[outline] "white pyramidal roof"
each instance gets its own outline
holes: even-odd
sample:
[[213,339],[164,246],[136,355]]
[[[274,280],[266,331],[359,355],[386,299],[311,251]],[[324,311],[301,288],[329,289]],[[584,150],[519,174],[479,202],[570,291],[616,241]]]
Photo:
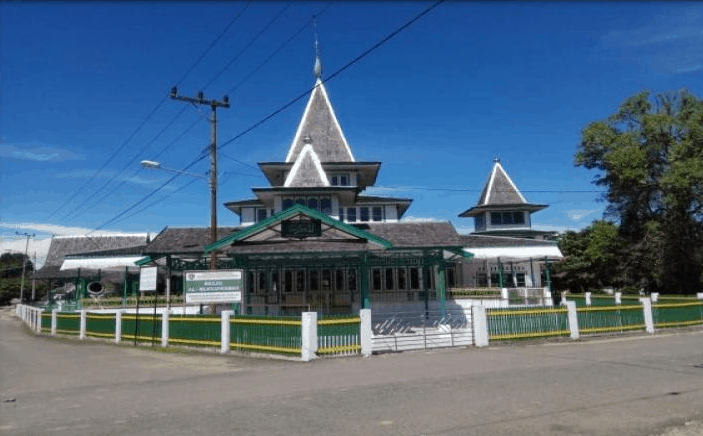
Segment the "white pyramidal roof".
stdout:
[[500,163],[499,161],[496,161],[490,174],[489,179],[482,193],[478,206],[512,203],[528,203]]
[[[336,161],[355,161],[348,143],[344,135],[328,96],[325,86],[319,77],[318,77],[305,109],[304,113],[286,158],[286,162],[293,162],[302,151],[305,136],[313,136],[313,145],[320,157],[322,150],[332,147],[336,149],[341,148],[341,150],[334,150],[335,154],[343,155],[333,160]],[[325,136],[316,138],[311,134],[315,128],[316,117],[331,118],[331,125],[327,131],[317,136]]]
[[[319,186],[323,186],[328,187],[330,184],[326,174],[322,167],[321,163],[311,144],[306,144],[302,149],[284,183],[284,187]],[[304,163],[311,161],[316,171],[306,171],[304,175],[301,170]]]

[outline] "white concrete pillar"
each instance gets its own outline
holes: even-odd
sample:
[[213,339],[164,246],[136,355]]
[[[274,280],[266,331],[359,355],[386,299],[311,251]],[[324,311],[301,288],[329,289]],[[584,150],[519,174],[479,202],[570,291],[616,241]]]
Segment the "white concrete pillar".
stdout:
[[565,305],[567,293],[569,291],[562,291],[560,295],[561,295],[561,305]]
[[651,301],[652,303],[656,303],[658,301],[659,293],[657,292],[652,292],[651,295]]
[[81,310],[80,313],[80,322],[79,339],[85,339],[86,335],[86,325],[87,311],[85,310]]
[[167,347],[169,342],[169,318],[170,312],[167,307],[162,314],[162,324],[161,347]]
[[58,309],[53,309],[52,312],[51,331],[51,335],[56,335],[57,333],[57,315],[59,311]]
[[652,309],[652,299],[645,297],[640,299],[641,304],[642,303],[646,332],[652,334],[654,333],[654,329]]
[[309,361],[316,358],[316,354],[318,342],[317,331],[317,312],[303,312],[301,317],[302,325],[302,344],[301,361]]
[[591,306],[592,304],[591,295],[593,294],[590,292],[585,292],[585,303],[587,306]]
[[486,307],[479,305],[473,305],[471,308],[473,332],[474,345],[479,347],[489,346],[489,339],[487,325]]
[[695,295],[697,295],[697,299],[703,299],[703,292],[699,292]]
[[361,353],[364,357],[368,357],[372,355],[372,330],[371,313],[371,309],[362,309],[359,311],[360,319],[360,331]]
[[45,309],[39,309],[37,312],[37,318],[38,320],[36,328],[37,333],[41,333],[42,326],[43,320],[43,314],[45,311]]
[[510,299],[509,298],[508,289],[506,288],[501,288],[501,299],[506,300]]
[[118,310],[115,315],[116,315],[115,320],[115,343],[120,343],[121,341],[122,327],[122,316],[123,312],[122,310]]
[[563,304],[567,307],[568,321],[570,332],[570,339],[577,339],[580,337],[578,325],[578,320],[576,307],[576,303],[573,301],[567,301]]
[[220,352],[224,354],[230,351],[231,334],[230,323],[230,318],[234,311],[230,310],[226,310],[221,312],[221,347]]
[[620,305],[622,301],[621,300],[621,292],[615,292],[615,303],[616,305]]

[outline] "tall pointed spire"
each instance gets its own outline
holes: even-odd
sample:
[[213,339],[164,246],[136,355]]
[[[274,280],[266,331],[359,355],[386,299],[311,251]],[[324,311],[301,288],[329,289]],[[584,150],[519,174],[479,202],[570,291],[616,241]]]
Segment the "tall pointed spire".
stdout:
[[315,44],[315,55],[314,74],[317,79],[321,79],[322,71],[322,64],[320,59],[319,48],[318,36],[317,31],[317,25],[316,16],[313,16],[313,20]]

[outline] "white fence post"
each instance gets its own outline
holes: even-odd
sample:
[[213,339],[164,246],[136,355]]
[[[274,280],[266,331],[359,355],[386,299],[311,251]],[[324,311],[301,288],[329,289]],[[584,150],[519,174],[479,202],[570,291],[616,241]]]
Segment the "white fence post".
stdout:
[[302,344],[301,361],[309,361],[315,358],[316,356],[318,342],[317,329],[317,312],[303,312],[301,317],[302,327]]
[[659,293],[657,292],[652,292],[651,295],[651,301],[652,303],[656,303],[658,301]]
[[162,313],[162,325],[161,346],[165,348],[168,346],[169,340],[169,316],[170,314],[168,308]]
[[501,299],[506,300],[504,301],[509,301],[509,296],[508,289],[506,288],[501,288]]
[[373,348],[372,343],[372,334],[371,309],[362,309],[359,311],[360,321],[360,331],[361,353],[364,357],[368,357],[372,355]]
[[58,309],[53,309],[52,312],[51,331],[51,335],[56,335],[57,333],[57,315],[59,311]]
[[703,299],[703,292],[699,292],[696,294],[698,299]]
[[654,329],[652,307],[652,299],[645,297],[639,299],[642,304],[644,317],[645,327],[646,332],[652,334],[654,333]]
[[231,334],[230,325],[230,318],[234,311],[230,310],[226,310],[221,312],[221,347],[220,352],[224,354],[230,351]]
[[576,303],[573,301],[568,301],[564,303],[567,307],[568,321],[570,332],[570,339],[577,339],[580,337],[579,333],[577,312],[576,307]]
[[615,303],[616,305],[620,305],[621,303],[621,297],[622,293],[620,292],[615,292]]
[[37,333],[41,333],[42,326],[43,320],[43,314],[45,311],[45,309],[40,309],[36,312],[38,313],[37,318],[38,319],[37,323],[37,327],[36,329]]
[[87,311],[85,310],[81,310],[80,313],[80,324],[79,339],[85,339],[86,335],[86,321]]
[[591,295],[593,294],[590,292],[585,292],[585,303],[587,306],[591,306],[592,304]]
[[115,343],[120,343],[121,341],[122,329],[122,316],[123,312],[122,310],[118,310],[115,315],[116,315],[115,320]]
[[473,331],[474,345],[479,347],[489,346],[489,339],[487,327],[486,307],[479,305],[472,305],[471,308]]
[[553,306],[553,300],[551,292],[548,287],[543,287],[543,305],[546,306]]

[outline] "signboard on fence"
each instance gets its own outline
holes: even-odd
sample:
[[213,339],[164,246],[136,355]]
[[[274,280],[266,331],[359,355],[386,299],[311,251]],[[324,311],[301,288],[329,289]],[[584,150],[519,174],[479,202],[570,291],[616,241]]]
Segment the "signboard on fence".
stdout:
[[242,270],[218,270],[216,271],[184,271],[185,299],[186,303],[221,303],[242,302],[242,291],[243,275]]
[[143,292],[146,291],[156,291],[157,285],[157,273],[158,267],[142,267],[140,269],[139,290]]

